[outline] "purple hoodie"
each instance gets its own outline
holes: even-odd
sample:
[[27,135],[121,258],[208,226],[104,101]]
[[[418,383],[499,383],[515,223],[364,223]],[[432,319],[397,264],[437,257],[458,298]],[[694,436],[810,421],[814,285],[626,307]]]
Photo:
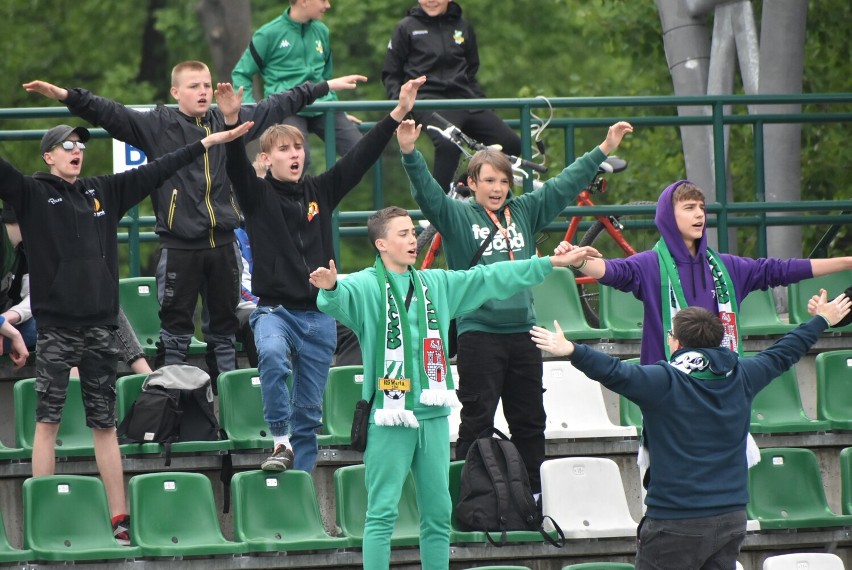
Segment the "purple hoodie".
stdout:
[[[651,364],[665,359],[664,334],[662,320],[660,268],[656,251],[647,250],[626,258],[605,260],[605,276],[600,279],[600,283],[632,294],[644,304],[644,320],[640,356],[640,364]],[[707,240],[705,227],[697,247],[697,255],[691,256],[676,224],[672,199],[673,192],[679,185],[689,181],[682,180],[672,184],[663,191],[658,200],[655,221],[675,261],[686,301],[688,305],[704,307],[715,314],[717,310],[715,291],[709,265],[706,260]],[[806,259],[796,259],[784,260],[772,258],[751,259],[722,253],[718,255],[727,269],[733,283],[738,307],[749,293],[755,290],[795,283],[813,276],[810,261]]]

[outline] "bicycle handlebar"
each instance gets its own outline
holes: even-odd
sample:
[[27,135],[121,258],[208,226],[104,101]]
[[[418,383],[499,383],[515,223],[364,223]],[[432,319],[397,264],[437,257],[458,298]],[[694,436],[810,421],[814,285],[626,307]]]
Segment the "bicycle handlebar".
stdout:
[[[436,130],[446,138],[452,141],[458,145],[463,144],[476,151],[489,148],[488,146],[470,137],[435,111],[431,116],[430,122],[434,124],[427,127]],[[540,173],[547,173],[547,167],[543,165],[529,161],[525,159],[504,153],[508,157],[514,168],[528,168]]]

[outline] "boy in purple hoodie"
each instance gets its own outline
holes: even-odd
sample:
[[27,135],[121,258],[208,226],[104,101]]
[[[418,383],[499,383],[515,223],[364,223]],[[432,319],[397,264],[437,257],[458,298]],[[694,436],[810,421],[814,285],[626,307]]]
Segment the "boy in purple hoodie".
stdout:
[[584,274],[596,278],[602,284],[630,293],[643,302],[645,315],[640,353],[640,364],[648,364],[668,360],[669,354],[665,336],[672,330],[672,320],[679,309],[688,306],[700,306],[719,316],[725,327],[723,345],[741,353],[741,346],[737,318],[738,307],[749,293],[755,290],[795,283],[810,278],[852,269],[852,256],[827,259],[786,259],[768,258],[754,259],[716,252],[707,246],[704,192],[690,181],[680,180],[667,187],[659,197],[655,220],[662,237],[654,248],[626,258],[589,260],[578,269]]

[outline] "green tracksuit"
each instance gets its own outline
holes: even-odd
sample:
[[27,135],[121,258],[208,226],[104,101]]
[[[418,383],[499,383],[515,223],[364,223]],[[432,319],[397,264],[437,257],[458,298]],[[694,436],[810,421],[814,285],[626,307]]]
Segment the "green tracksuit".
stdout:
[[[364,567],[369,570],[389,568],[390,539],[398,513],[398,504],[403,484],[410,470],[414,476],[421,519],[420,549],[423,569],[446,570],[449,566],[449,537],[452,506],[448,490],[449,444],[448,407],[436,406],[430,407],[419,404],[420,378],[411,378],[416,406],[413,411],[420,425],[420,429],[370,425],[367,448],[364,456],[368,501],[363,549]],[[441,337],[445,338],[451,318],[474,309],[489,299],[501,299],[541,282],[551,270],[550,258],[535,258],[529,260],[479,266],[469,271],[426,270],[419,273],[440,317]],[[378,286],[375,269],[369,268],[341,279],[333,290],[320,290],[317,302],[318,308],[352,329],[359,338],[364,358],[364,383],[362,396],[369,400],[376,388],[375,350],[383,350],[376,336],[378,319],[385,319],[385,291]],[[415,345],[422,345],[418,321],[418,300],[415,295],[408,310],[410,332]],[[409,290],[410,275],[387,272],[401,291]],[[415,349],[411,370],[422,370],[421,354]]]

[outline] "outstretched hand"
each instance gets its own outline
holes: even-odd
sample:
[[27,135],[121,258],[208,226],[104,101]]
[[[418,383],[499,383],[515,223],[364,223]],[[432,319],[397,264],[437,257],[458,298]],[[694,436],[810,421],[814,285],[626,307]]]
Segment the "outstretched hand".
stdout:
[[554,267],[562,267],[571,266],[578,267],[582,265],[586,260],[600,258],[601,254],[593,246],[573,246],[569,243],[563,241],[555,248],[554,253],[550,258],[551,262]]
[[408,119],[401,122],[397,129],[397,139],[402,153],[409,154],[413,152],[415,148],[415,143],[421,133],[422,125],[416,125],[415,120]]
[[422,76],[408,81],[401,88],[397,106],[390,114],[396,121],[401,122],[412,109],[414,105],[419,87],[426,82],[426,76]]
[[365,76],[355,74],[357,75],[349,75],[328,80],[329,91],[333,91],[355,89],[359,82],[365,82],[369,79]]
[[329,268],[321,267],[312,272],[309,277],[309,282],[317,288],[329,290],[335,287],[337,280],[337,272],[334,260],[333,259],[329,261]]
[[60,101],[64,101],[68,95],[68,90],[40,80],[37,80],[22,84],[25,91],[39,93],[49,98]]
[[535,326],[530,330],[530,334],[535,345],[541,350],[546,351],[556,356],[570,356],[574,351],[574,344],[566,339],[561,328],[556,320],[554,320],[554,326],[555,332],[552,332],[542,327]]
[[609,127],[606,139],[599,146],[602,151],[603,152],[608,155],[618,147],[627,133],[633,133],[633,126],[629,123],[624,121],[620,121]]
[[243,87],[240,87],[235,91],[231,83],[218,83],[214,93],[215,100],[221,112],[224,114],[227,124],[232,124],[236,123],[243,100]]
[[852,308],[852,300],[843,292],[831,301],[827,300],[827,291],[824,289],[820,289],[820,294],[812,297],[808,303],[808,312],[813,316],[819,315],[826,319],[830,326],[834,326],[844,318],[849,313]]
[[228,131],[221,131],[213,133],[202,139],[202,143],[206,148],[210,148],[212,146],[229,142],[246,134],[254,125],[254,121],[247,121]]

